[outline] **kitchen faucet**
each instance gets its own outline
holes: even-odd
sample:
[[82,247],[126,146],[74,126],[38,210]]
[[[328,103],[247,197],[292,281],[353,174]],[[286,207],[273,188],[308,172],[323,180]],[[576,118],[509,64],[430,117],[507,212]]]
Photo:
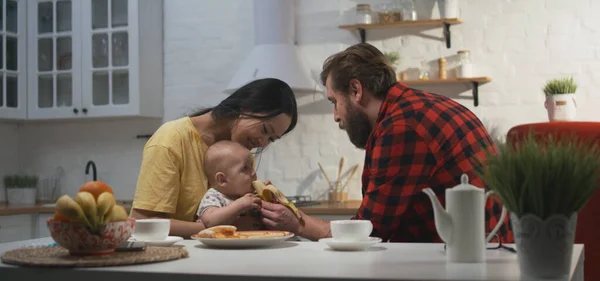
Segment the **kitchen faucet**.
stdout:
[[97,181],[97,172],[95,163],[92,161],[88,161],[86,165],[85,174],[88,175],[89,175],[89,171],[90,165],[93,169],[93,181]]

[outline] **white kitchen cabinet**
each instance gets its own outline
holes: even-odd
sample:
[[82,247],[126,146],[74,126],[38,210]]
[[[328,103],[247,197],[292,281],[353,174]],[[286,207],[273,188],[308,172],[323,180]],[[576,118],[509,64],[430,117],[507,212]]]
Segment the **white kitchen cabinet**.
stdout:
[[0,0],[0,119],[13,119],[17,120],[26,118],[27,109],[26,100],[26,81],[27,77],[26,66],[26,0]]
[[52,213],[37,213],[33,215],[34,222],[32,222],[36,224],[34,229],[32,231],[32,237],[35,238],[39,238],[50,237],[50,234],[47,225],[47,220],[55,215]]
[[32,214],[21,214],[19,215],[10,215],[0,216],[0,243],[17,241],[29,239],[33,238],[33,231]]
[[163,90],[162,53],[163,39],[162,0],[35,0],[27,2],[28,20],[28,119],[50,119],[135,116],[161,117],[163,113]]

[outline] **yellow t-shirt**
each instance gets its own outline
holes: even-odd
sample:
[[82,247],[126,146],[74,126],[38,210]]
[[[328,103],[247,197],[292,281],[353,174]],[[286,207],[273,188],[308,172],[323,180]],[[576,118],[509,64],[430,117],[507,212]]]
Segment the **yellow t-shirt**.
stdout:
[[208,147],[202,140],[200,134],[194,126],[189,117],[186,117],[164,123],[153,135],[146,144],[143,151],[143,157],[132,207],[138,209],[166,213],[173,219],[192,222],[200,202],[207,190],[207,179],[203,169],[204,155]]

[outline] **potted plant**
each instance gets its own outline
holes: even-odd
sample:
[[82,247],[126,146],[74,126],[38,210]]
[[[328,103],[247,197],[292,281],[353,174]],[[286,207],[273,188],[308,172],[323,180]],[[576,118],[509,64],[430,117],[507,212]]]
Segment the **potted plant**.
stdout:
[[548,114],[549,121],[571,121],[575,119],[576,111],[576,107],[575,94],[577,89],[577,85],[574,81],[572,77],[568,78],[554,79],[548,81],[543,89],[546,99],[544,104]]
[[391,52],[385,52],[384,55],[385,56],[388,63],[394,70],[396,72],[397,80],[401,80],[397,72],[397,63],[399,63],[400,57],[399,53],[395,51]]
[[528,134],[517,144],[509,144],[505,142],[499,145],[497,154],[488,156],[485,164],[479,165],[479,172],[486,187],[495,191],[509,212],[517,249],[517,256],[522,276],[533,278],[562,278],[570,272],[571,261],[578,213],[598,188],[600,179],[600,149],[598,145],[576,137],[564,137],[560,139],[554,136],[550,136],[542,142],[535,139],[533,134]]
[[34,175],[6,175],[3,179],[4,185],[6,192],[6,197],[9,205],[35,205],[36,201],[36,194],[38,181],[38,177]]

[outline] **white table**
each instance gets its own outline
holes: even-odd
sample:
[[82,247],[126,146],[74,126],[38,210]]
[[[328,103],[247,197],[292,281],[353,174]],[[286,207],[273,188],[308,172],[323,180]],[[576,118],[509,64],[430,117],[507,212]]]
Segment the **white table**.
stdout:
[[[62,269],[16,267],[0,263],[0,280],[36,280],[87,281],[104,280],[183,281],[216,280],[220,281],[235,280],[368,280],[521,280],[516,254],[503,250],[488,250],[486,264],[446,264],[443,248],[443,244],[385,243],[380,244],[368,251],[360,252],[340,252],[329,250],[326,245],[316,242],[285,242],[276,247],[263,249],[229,250],[211,249],[194,240],[186,240],[176,244],[184,245],[189,252],[189,258],[172,261],[142,265],[96,268]],[[577,244],[574,249],[571,271],[571,280],[583,281],[583,245]],[[0,244],[0,254],[25,245],[53,243],[51,237]]]

